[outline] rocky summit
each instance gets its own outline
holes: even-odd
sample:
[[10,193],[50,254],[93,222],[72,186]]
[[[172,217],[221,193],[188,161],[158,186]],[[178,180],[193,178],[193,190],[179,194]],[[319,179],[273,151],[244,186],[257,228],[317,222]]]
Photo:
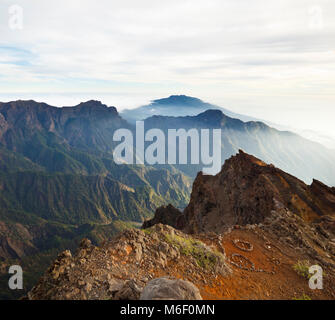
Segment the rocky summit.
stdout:
[[317,222],[328,216],[335,216],[335,188],[331,188],[316,180],[309,186],[300,180],[272,165],[268,165],[259,159],[240,150],[238,154],[227,160],[223,166],[221,172],[214,176],[204,175],[200,172],[194,181],[190,203],[182,213],[172,206],[157,209],[154,219],[145,222],[144,226],[150,226],[156,223],[167,223],[188,233],[197,233],[210,231],[221,232],[234,225],[242,225],[263,223],[266,218],[271,217],[278,207],[287,209],[307,222]]
[[[199,173],[194,183],[190,202],[183,212],[170,205],[158,209],[154,218],[145,222],[142,230],[135,229],[127,230],[98,246],[94,246],[85,238],[74,255],[69,251],[62,252],[25,299],[109,299],[114,300],[183,299],[187,300],[212,299],[335,299],[335,195],[334,190],[316,180],[309,186],[289,174],[250,155],[241,151],[226,161],[220,173],[215,176],[207,176]],[[313,290],[310,286],[310,267],[316,265],[322,268],[322,290]]]

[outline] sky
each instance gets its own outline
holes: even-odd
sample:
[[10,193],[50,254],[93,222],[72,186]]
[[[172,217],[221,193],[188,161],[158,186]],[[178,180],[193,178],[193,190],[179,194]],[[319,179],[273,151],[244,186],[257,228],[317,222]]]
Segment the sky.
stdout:
[[82,101],[94,99],[119,109],[133,108],[147,103],[151,100],[175,94],[187,94],[240,113],[296,128],[316,131],[335,136],[335,0],[182,0],[98,0],[56,0],[0,0],[0,101],[23,99],[32,99],[58,106],[74,105]]

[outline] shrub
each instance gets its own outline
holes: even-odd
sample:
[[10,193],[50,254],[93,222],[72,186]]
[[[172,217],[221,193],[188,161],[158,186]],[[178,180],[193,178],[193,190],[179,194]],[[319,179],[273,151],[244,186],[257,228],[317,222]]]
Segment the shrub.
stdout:
[[144,233],[148,235],[150,235],[155,231],[151,228],[147,228],[149,229],[143,229]]
[[311,265],[309,261],[307,260],[300,261],[300,260],[295,264],[293,265],[293,269],[301,276],[309,280],[312,275],[309,273],[309,269]]
[[293,297],[292,300],[312,300],[311,297],[307,296],[309,295],[303,294],[302,296],[298,297]]
[[176,235],[166,235],[166,241],[173,245],[177,246],[181,253],[187,256],[192,256],[200,267],[209,270],[213,270],[220,261],[223,261],[223,255],[220,253],[212,250],[208,248],[205,244],[198,240],[190,238],[186,238]]

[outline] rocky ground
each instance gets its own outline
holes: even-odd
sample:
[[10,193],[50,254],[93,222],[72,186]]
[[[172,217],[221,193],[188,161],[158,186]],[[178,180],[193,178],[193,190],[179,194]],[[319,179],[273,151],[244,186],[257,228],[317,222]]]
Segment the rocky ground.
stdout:
[[[77,252],[73,255],[68,251],[63,252],[38,283],[28,295],[28,299],[105,299],[138,300],[151,280],[166,277],[185,280],[195,285],[203,299],[292,299],[296,298],[327,299],[335,299],[335,277],[333,259],[330,252],[335,244],[321,248],[325,237],[318,233],[318,242],[308,243],[309,233],[317,232],[312,228],[303,233],[302,241],[297,244],[291,244],[291,239],[277,226],[282,224],[274,214],[274,218],[265,225],[234,226],[223,234],[207,233],[191,237],[169,226],[159,224],[145,230],[133,230],[127,231],[100,247],[92,246],[88,240],[83,240]],[[323,266],[325,275],[323,290],[310,290],[308,283],[308,279],[293,268],[299,261]],[[289,214],[285,217],[286,227],[280,228],[294,235],[291,231],[298,226],[295,216]],[[187,295],[181,296],[186,299]],[[316,256],[314,250],[318,252]]]
[[[128,230],[97,247],[92,245],[88,239],[83,240],[74,256],[68,251],[63,252],[27,296],[28,299],[109,299],[113,300],[164,299],[335,299],[335,190],[316,181],[310,186],[274,167],[242,152],[228,160],[219,174],[213,177],[199,175],[195,181],[189,206],[182,212],[170,206],[158,209],[154,218],[143,225],[143,230]],[[323,268],[323,290],[313,290],[309,288],[309,268],[314,264]]]

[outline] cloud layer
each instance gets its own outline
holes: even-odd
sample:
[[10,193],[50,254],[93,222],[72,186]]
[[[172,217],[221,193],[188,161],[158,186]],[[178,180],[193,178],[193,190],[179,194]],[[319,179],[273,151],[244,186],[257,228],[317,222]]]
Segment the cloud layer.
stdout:
[[[87,0],[56,1],[46,0],[2,0],[0,4],[0,100],[28,97],[64,105],[78,102],[87,98],[102,99],[107,103],[119,107],[135,106],[148,100],[172,94],[188,94],[226,107],[236,111],[295,126],[332,132],[335,115],[334,97],[335,71],[335,3],[331,0],[300,0],[296,1],[254,0],[206,0],[172,0],[168,1],[154,0],[93,1]],[[8,8],[15,3],[23,8],[23,30],[10,30]]]

